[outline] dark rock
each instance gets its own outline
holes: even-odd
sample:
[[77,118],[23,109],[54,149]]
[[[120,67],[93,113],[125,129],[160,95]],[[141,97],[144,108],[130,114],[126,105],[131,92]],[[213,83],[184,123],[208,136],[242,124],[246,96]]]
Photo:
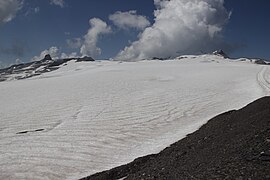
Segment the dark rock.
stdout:
[[235,110],[224,113],[215,117],[210,120],[197,131],[189,135],[185,138],[169,146],[159,153],[139,158],[128,164],[121,166],[83,178],[92,180],[119,179],[123,178],[128,179],[168,179],[172,180],[185,179],[270,179],[270,143],[267,143],[270,133],[270,97],[264,97],[254,102],[239,110]]
[[51,56],[48,53],[42,60],[38,61],[31,62],[15,65],[13,65],[7,68],[1,69],[0,70],[0,82],[5,81],[11,76],[9,75],[13,75],[12,78],[13,79],[19,80],[29,78],[31,77],[40,75],[47,72],[53,71],[58,69],[60,65],[67,63],[69,61],[74,60],[78,60],[75,62],[88,61],[96,61],[92,58],[86,56],[82,58],[72,58],[58,59],[52,60]]
[[265,65],[269,64],[267,63],[263,60],[261,59],[259,59],[255,61],[255,64]]
[[269,151],[263,152],[260,153],[259,158],[259,159],[263,161],[267,161],[270,162],[270,149]]
[[46,56],[42,59],[45,60],[52,60],[51,56],[49,55],[51,54],[46,54],[48,55],[44,55]]
[[17,133],[15,134],[22,134],[31,133],[44,131],[46,129],[37,129],[35,130],[22,131]]
[[76,62],[89,61],[96,61],[91,57],[85,56],[82,58],[78,58]]
[[65,61],[62,59],[58,59],[56,60],[54,60],[50,65],[49,63],[48,67],[58,66],[64,63]]
[[184,56],[181,56],[176,58],[180,60],[181,59],[186,59],[188,57]]
[[23,131],[16,133],[17,134],[25,134],[29,132],[30,131]]
[[224,51],[220,49],[221,50],[214,51],[213,54],[216,55],[221,56],[225,58],[229,58],[229,57]]
[[164,58],[154,57],[153,56],[152,60],[164,60]]
[[160,57],[154,57],[150,59],[153,60],[167,60],[171,58],[172,57],[164,57],[166,58]]

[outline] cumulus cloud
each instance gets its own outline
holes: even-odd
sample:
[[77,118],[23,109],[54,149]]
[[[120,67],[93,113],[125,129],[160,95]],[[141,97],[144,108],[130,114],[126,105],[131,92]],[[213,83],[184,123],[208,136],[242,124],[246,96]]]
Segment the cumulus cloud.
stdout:
[[[80,48],[80,54],[83,56],[88,56],[95,57],[101,54],[101,50],[97,45],[98,40],[100,36],[100,35],[109,33],[111,32],[111,28],[105,22],[100,19],[96,18],[89,19],[90,27],[86,35],[82,38],[75,38],[66,40],[67,43],[70,48],[76,49]],[[78,57],[78,53],[77,52],[73,52],[69,54],[61,52],[61,51],[58,47],[54,46],[51,47],[41,52],[39,56],[35,56],[30,60],[32,61],[36,61],[40,60],[44,58],[46,54],[50,54],[53,60],[54,59],[73,58]]]
[[125,60],[149,58],[154,57],[170,57],[185,54],[195,54],[201,52],[207,52],[222,46],[222,31],[230,16],[230,12],[227,11],[224,6],[224,0],[169,0],[153,0],[157,8],[154,13],[155,17],[155,21],[152,26],[147,28],[138,36],[138,40],[134,42],[129,46],[124,48],[124,50],[120,51],[116,58],[117,59]]
[[107,23],[98,18],[93,18],[89,20],[90,26],[91,26],[87,33],[84,37],[82,45],[80,49],[80,53],[84,56],[88,56],[95,57],[101,54],[101,49],[98,47],[97,46],[98,39],[102,34],[106,34],[111,32],[111,28],[107,25]]
[[63,8],[65,3],[64,0],[50,0],[50,4],[56,5],[61,7],[62,8]]
[[18,57],[15,61],[15,64],[21,64],[22,62]]
[[6,23],[10,21],[15,18],[18,11],[22,8],[23,2],[22,0],[0,0],[0,24],[2,23]]
[[59,49],[57,47],[53,46],[54,47],[50,47],[50,48],[45,50],[41,52],[39,56],[35,56],[30,60],[33,61],[37,61],[42,59],[46,56],[44,55],[50,54],[53,59],[56,58],[58,58],[59,53]]
[[62,52],[60,57],[61,59],[70,58],[74,58],[78,57],[77,52],[73,52],[69,54],[63,53]]
[[142,30],[146,28],[146,27],[150,25],[150,23],[146,17],[141,15],[137,15],[137,12],[134,10],[126,12],[124,12],[118,11],[113,14],[109,16],[109,19],[118,27],[122,29],[134,28],[140,30]]
[[61,52],[58,47],[53,46],[41,52],[40,55],[36,56],[35,56],[30,60],[32,61],[36,61],[41,60],[46,56],[44,55],[50,54],[50,55],[52,59],[67,58],[73,58],[77,57],[77,53],[75,52],[69,53],[71,54],[61,53]]
[[74,38],[72,39],[67,39],[66,41],[69,48],[76,49],[81,47],[82,45],[82,39],[80,38]]

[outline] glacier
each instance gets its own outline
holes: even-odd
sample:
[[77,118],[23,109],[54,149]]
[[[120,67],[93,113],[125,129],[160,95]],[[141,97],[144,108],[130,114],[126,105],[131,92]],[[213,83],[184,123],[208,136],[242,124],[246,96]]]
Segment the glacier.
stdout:
[[269,94],[270,71],[268,66],[255,64],[247,60],[232,60],[214,55],[202,55],[198,56],[185,56],[178,58],[164,61],[156,60],[146,60],[134,62],[106,61],[84,62],[76,63],[72,60],[55,71],[45,73],[28,79],[0,82],[0,179],[76,179],[130,162],[138,157],[157,152],[193,132],[215,115],[233,109],[238,109],[256,99]]

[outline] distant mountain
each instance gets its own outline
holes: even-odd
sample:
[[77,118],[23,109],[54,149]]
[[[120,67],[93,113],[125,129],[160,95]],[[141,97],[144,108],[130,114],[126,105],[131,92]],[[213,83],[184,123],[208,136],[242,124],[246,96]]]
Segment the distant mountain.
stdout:
[[[80,58],[74,58],[56,59],[52,59],[50,55],[48,53],[42,60],[26,63],[19,64],[10,66],[10,67],[2,69],[0,69],[0,83],[1,81],[12,80],[17,80],[29,78],[31,77],[40,75],[44,73],[53,71],[58,69],[61,65],[65,65],[69,61],[73,60],[76,62],[80,62],[84,61],[89,62],[96,61],[91,57],[87,57],[87,56]],[[176,60],[190,58],[192,59],[197,58],[203,56],[207,58],[209,57],[209,60],[213,60],[213,58],[216,59],[216,58],[212,56],[216,56],[218,58],[227,59],[225,60],[244,61],[261,65],[270,65],[270,64],[267,60],[261,59],[242,58],[234,59],[230,58],[223,50],[217,50],[210,54],[198,55],[185,55],[174,58],[164,58],[154,57],[150,59],[153,60],[165,60],[174,59]]]
[[[270,64],[268,60],[263,59],[259,58],[240,58],[243,60],[248,60],[255,63],[256,64],[264,65],[268,65]],[[221,50],[217,50],[212,53],[213,55],[222,56],[222,57],[230,59],[230,58],[224,51],[220,49]]]
[[224,57],[225,58],[229,58],[229,57],[224,51],[220,49],[221,50],[214,51],[212,54]]
[[80,58],[75,58],[55,59],[54,61],[48,53],[42,60],[26,63],[19,64],[10,66],[10,67],[2,69],[0,69],[0,83],[1,81],[12,80],[16,80],[28,78],[35,76],[58,69],[60,65],[62,65],[68,62],[69,61],[74,60],[77,62],[88,61],[86,62],[95,61],[92,57],[87,57],[87,56]]

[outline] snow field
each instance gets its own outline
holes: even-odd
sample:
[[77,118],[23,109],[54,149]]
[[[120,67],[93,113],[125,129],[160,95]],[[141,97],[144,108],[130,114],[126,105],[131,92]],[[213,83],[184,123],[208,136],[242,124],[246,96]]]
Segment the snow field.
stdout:
[[269,67],[242,62],[232,62],[216,56],[204,55],[206,56],[189,56],[185,59],[162,61],[116,62],[103,61],[87,63],[83,62],[79,63],[71,62],[57,70],[30,79],[0,83],[0,179],[76,179],[129,162],[140,156],[158,152],[188,134],[196,130],[210,118],[225,111],[241,107],[258,98],[268,94],[269,90]]

